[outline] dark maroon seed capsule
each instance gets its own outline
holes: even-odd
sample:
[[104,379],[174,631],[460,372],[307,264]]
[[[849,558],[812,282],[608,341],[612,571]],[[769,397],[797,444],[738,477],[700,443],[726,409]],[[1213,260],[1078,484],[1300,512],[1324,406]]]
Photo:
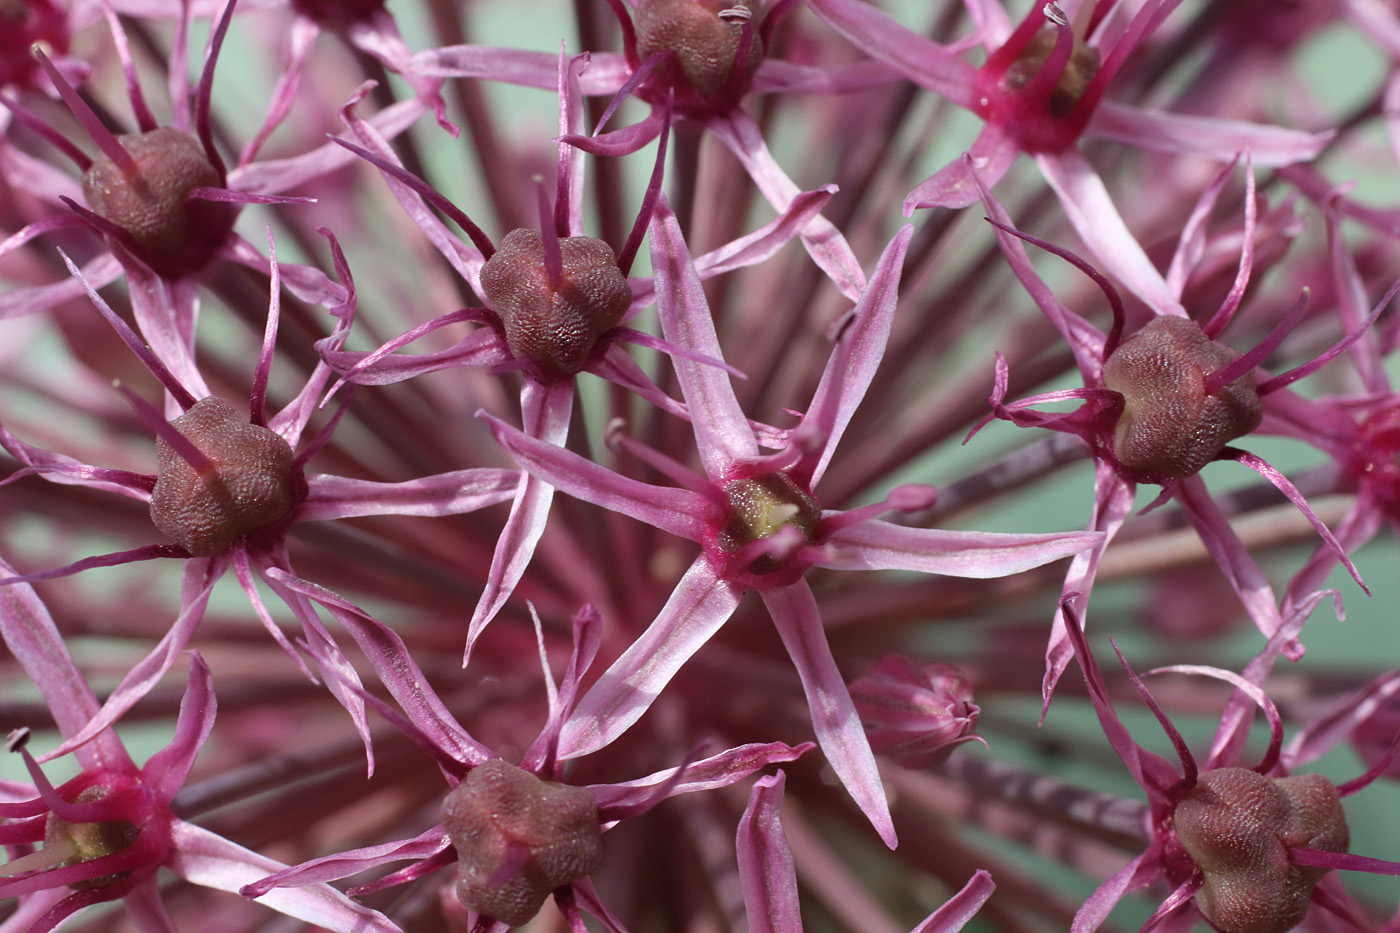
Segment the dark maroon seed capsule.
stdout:
[[291,447],[281,436],[266,428],[248,423],[230,403],[215,397],[206,397],[171,423],[214,465],[212,470],[200,472],[163,439],[157,439],[158,477],[149,506],[156,527],[198,558],[224,553],[239,537],[276,523],[287,515],[295,503],[300,479]]
[[618,267],[614,252],[604,241],[589,237],[572,237],[559,240],[562,270],[558,285],[552,283],[546,266],[542,238],[537,230],[515,229],[505,236],[495,254],[483,266],[480,277],[483,294],[504,325],[506,341],[514,356],[534,363],[543,373],[553,376],[571,376],[582,370],[600,337],[618,324],[630,306],[632,289]]
[[685,80],[703,97],[709,97],[724,89],[729,82],[746,22],[751,23],[751,41],[745,64],[746,77],[752,74],[762,59],[763,49],[758,36],[758,25],[747,5],[739,0],[650,0],[638,6],[636,17],[637,52],[642,61],[660,51],[670,49],[677,53]]
[[550,782],[497,758],[474,767],[444,801],[442,824],[458,855],[457,896],[463,905],[479,913],[514,926],[530,921],[553,891],[597,870],[603,858],[601,830],[595,798],[584,788]]
[[1299,924],[1307,912],[1312,890],[1328,869],[1293,864],[1288,851],[1297,845],[1332,852],[1346,852],[1350,836],[1335,786],[1319,774],[1271,779],[1244,768],[1224,768],[1202,773],[1195,788],[1177,805],[1173,818],[1177,837],[1205,878],[1195,897],[1198,908],[1222,933],[1284,933]]
[[105,155],[97,158],[84,176],[83,192],[92,211],[129,233],[141,249],[140,257],[161,274],[179,274],[200,268],[227,238],[236,215],[236,207],[227,203],[190,199],[189,192],[198,187],[223,187],[224,181],[195,138],[169,127],[162,127],[145,133],[120,135],[117,139],[136,164],[136,172],[129,176]]
[[1262,419],[1262,410],[1252,374],[1247,373],[1215,391],[1206,393],[1206,378],[1238,357],[1236,352],[1212,342],[1194,322],[1182,318],[1165,316],[1155,319],[1126,339],[1104,364],[1104,386],[1123,395],[1125,407],[1114,429],[1113,455],[1127,467],[1154,478],[1177,479],[1192,476],[1218,455],[1228,442],[1254,430]]

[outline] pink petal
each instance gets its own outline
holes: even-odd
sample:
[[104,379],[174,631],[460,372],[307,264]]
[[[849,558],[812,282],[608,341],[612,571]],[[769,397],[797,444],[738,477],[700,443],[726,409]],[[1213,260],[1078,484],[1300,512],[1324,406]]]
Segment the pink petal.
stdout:
[[296,521],[316,521],[373,515],[411,515],[432,517],[467,513],[510,500],[515,493],[520,471],[495,468],[475,468],[434,475],[411,481],[388,483],[321,474],[308,476],[309,494],[296,515]]
[[183,784],[193,765],[195,757],[212,730],[217,705],[212,686],[212,678],[208,667],[197,652],[191,652],[187,686],[180,705],[174,737],[169,745],[154,754],[142,769],[142,780],[162,800],[171,800]]
[[[742,111],[736,110],[725,118],[712,120],[709,125],[711,132],[726,145],[740,161],[766,200],[779,212],[785,212],[801,191],[773,158],[764,141],[760,130],[753,118]],[[858,301],[865,284],[864,274],[843,234],[828,220],[819,216],[809,221],[801,232],[804,246],[815,262],[850,300]]]
[[[1207,549],[1238,595],[1255,625],[1267,638],[1279,631],[1283,623],[1273,591],[1265,575],[1209,494],[1199,475],[1178,482],[1176,498],[1181,502]],[[1301,645],[1296,645],[1284,653],[1294,660],[1302,654]]]
[[150,691],[170,668],[183,650],[200,622],[214,586],[227,566],[226,559],[193,559],[186,561],[182,580],[181,609],[171,628],[152,651],[128,672],[100,710],[76,735],[68,736],[60,746],[40,757],[40,761],[48,761],[74,750],[105,731]]
[[933,207],[964,208],[979,200],[978,176],[987,188],[994,187],[1006,173],[1021,151],[1018,143],[1003,132],[997,124],[989,123],[981,131],[966,154],[971,158],[970,166],[965,156],[960,156],[913,189],[904,199],[904,213],[909,217],[915,209]]
[[[724,360],[707,300],[674,215],[664,201],[659,202],[651,223],[651,257],[656,282],[658,315],[665,338],[685,349],[716,360]],[[716,480],[724,476],[736,462],[758,458],[758,444],[734,393],[729,375],[719,368],[683,356],[672,361],[689,409],[701,458],[709,477]]]
[[675,768],[657,772],[640,779],[615,784],[588,785],[598,802],[601,818],[607,822],[638,815],[655,807],[661,800],[681,794],[727,787],[770,765],[791,762],[815,747],[811,742],[794,747],[780,742],[761,744],[749,744],[729,749],[716,755]]
[[835,94],[856,92],[880,87],[903,79],[892,66],[877,61],[864,61],[846,65],[826,66],[808,65],[776,59],[764,59],[754,76],[751,90],[755,93],[808,93]]
[[1100,178],[1078,150],[1070,149],[1056,155],[1043,154],[1035,157],[1042,172],[1056,193],[1075,230],[1093,252],[1105,269],[1157,313],[1186,317],[1186,313],[1119,214]]
[[[85,725],[98,714],[99,705],[90,687],[72,659],[50,613],[30,585],[16,584],[0,588],[0,637],[43,697],[61,733],[66,737],[81,734]],[[77,757],[84,767],[101,766],[134,770],[134,766],[115,733],[100,730],[92,744],[77,749]],[[14,569],[0,559],[0,573],[15,575]]]
[[912,933],[958,933],[982,907],[996,888],[991,876],[987,871],[978,869],[962,889],[915,927]]
[[703,555],[689,568],[654,621],[584,695],[562,729],[558,754],[561,761],[583,756],[608,745],[642,716],[683,664],[726,622],[738,605],[740,593],[719,578]]
[[1112,139],[1125,145],[1152,151],[1201,155],[1229,162],[1242,152],[1248,152],[1255,166],[1274,167],[1310,161],[1320,153],[1337,133],[1333,130],[1315,133],[1241,121],[1145,109],[1113,101],[1102,101],[1085,129],[1085,133]]
[[[1095,503],[1088,530],[1104,533],[1102,541],[1092,549],[1074,555],[1062,589],[1062,595],[1078,594],[1074,604],[1081,625],[1087,625],[1087,603],[1103,553],[1132,510],[1134,502],[1135,486],[1122,480],[1113,466],[1102,459],[1095,463]],[[1063,603],[1057,608],[1046,653],[1046,668],[1042,685],[1043,702],[1047,708],[1057,682],[1074,654],[1068,640],[1065,622],[1065,607]]]
[[471,736],[445,707],[397,633],[350,602],[324,588],[279,571],[269,571],[278,582],[324,606],[350,634],[370,662],[378,676],[413,724],[433,744],[452,758],[465,764],[475,764],[492,756],[491,752]]
[[872,520],[842,529],[832,535],[816,565],[834,569],[871,570],[898,569],[960,577],[985,578],[1005,576],[1068,557],[1093,547],[1103,539],[1101,532],[1079,532],[1016,534],[910,528],[879,520]]
[[486,420],[496,438],[525,469],[547,481],[557,490],[612,511],[616,511],[679,536],[699,541],[703,533],[701,518],[708,508],[707,499],[689,490],[649,485],[620,475],[562,448],[534,439],[481,411],[478,415]]
[[813,457],[804,454],[802,472],[806,474],[809,487],[818,484],[845,430],[866,392],[883,357],[895,311],[903,261],[914,230],[913,225],[905,225],[886,246],[860,301],[851,313],[852,318],[833,349],[803,420],[793,433],[793,442],[798,443],[807,435],[820,446]]
[[783,772],[756,780],[747,806],[740,820],[736,841],[739,874],[751,933],[800,933],[802,927],[794,862],[780,823],[780,813],[785,777]]
[[826,22],[872,58],[889,63],[912,81],[969,110],[975,107],[974,69],[957,55],[951,54],[942,46],[899,25],[874,6],[861,0],[808,0],[808,5]]
[[[175,873],[189,882],[211,888],[236,893],[243,887],[285,866],[190,823],[175,819],[170,828],[175,847],[166,865]],[[298,888],[274,890],[258,898],[258,902],[286,915],[335,933],[402,933],[399,927],[378,912],[362,906],[328,885],[309,883]]]
[[882,839],[892,849],[896,847],[897,841],[884,790],[865,732],[826,638],[814,596],[804,579],[790,585],[759,591],[801,679],[818,741],[831,766]]
[[[467,656],[483,629],[505,604],[522,577],[543,534],[554,490],[548,483],[528,472],[521,473],[510,515],[498,538],[483,590],[470,621],[466,642]],[[574,382],[571,378],[543,384],[527,378],[522,388],[523,421],[528,435],[548,445],[561,448],[566,440],[574,398]]]

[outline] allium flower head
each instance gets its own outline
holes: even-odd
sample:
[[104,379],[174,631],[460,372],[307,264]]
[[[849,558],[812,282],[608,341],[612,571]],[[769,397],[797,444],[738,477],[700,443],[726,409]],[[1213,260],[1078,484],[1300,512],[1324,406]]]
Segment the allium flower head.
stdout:
[[[1385,529],[1400,527],[1400,315],[1400,19],[1393,0],[173,0],[0,0],[0,552],[0,709],[0,732],[16,736],[0,766],[0,933],[292,933],[558,933],[991,933],[1397,931],[1395,817],[1380,787],[1398,774],[1395,553]],[[1103,665],[1110,644],[1150,674]]]
[[[913,511],[933,504],[929,489],[900,488],[878,505],[841,512],[820,512],[813,492],[878,365],[894,312],[900,267],[912,231],[907,227],[888,245],[862,299],[838,339],[808,410],[783,447],[766,458],[723,370],[683,356],[675,364],[688,405],[705,476],[623,440],[627,448],[690,488],[654,487],[605,470],[563,449],[550,448],[493,419],[493,431],[527,471],[541,475],[561,490],[698,542],[704,548],[652,625],[581,701],[581,709],[598,720],[564,736],[565,747],[580,750],[600,747],[642,715],[673,674],[728,618],[747,589],[759,591],[802,678],[818,739],[833,766],[887,843],[894,845],[893,829],[870,749],[849,694],[821,632],[815,599],[803,576],[813,565],[839,569],[904,569],[971,577],[1000,576],[1074,554],[1097,541],[1097,534],[998,535],[903,528],[873,518],[887,509]],[[718,341],[691,258],[670,211],[662,204],[653,222],[652,247],[663,333],[675,343],[709,359],[720,359]]]

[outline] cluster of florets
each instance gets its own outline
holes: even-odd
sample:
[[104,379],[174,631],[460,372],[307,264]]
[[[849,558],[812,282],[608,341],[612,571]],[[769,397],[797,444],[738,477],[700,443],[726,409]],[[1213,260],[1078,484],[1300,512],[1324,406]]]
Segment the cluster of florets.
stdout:
[[[1377,0],[1182,3],[1177,0],[970,0],[921,6],[882,0],[553,0],[467,4],[413,0],[0,0],[0,698],[11,735],[0,778],[0,932],[312,928],[344,933],[502,933],[510,927],[586,931],[962,930],[1286,932],[1396,929],[1395,896],[1353,892],[1344,874],[1400,875],[1400,827],[1347,798],[1400,773],[1400,663],[1388,625],[1339,661],[1335,620],[1362,615],[1369,577],[1390,605],[1395,554],[1367,543],[1400,520],[1399,190],[1352,191],[1357,167],[1396,168],[1400,10]],[[1140,746],[1119,712],[1131,699],[1161,725],[1174,759]],[[1345,34],[1341,91],[1294,58]],[[1334,782],[1353,762],[1313,764],[1350,742],[1364,773]],[[1078,904],[1063,895],[1066,869],[1099,886]]]

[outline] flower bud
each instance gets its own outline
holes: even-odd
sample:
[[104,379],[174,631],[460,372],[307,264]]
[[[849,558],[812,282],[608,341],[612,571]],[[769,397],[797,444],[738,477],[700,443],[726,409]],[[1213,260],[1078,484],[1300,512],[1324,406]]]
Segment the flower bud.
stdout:
[[596,801],[587,789],[544,780],[502,760],[493,758],[473,768],[444,801],[442,823],[458,854],[457,897],[465,907],[515,927],[532,919],[552,892],[596,870],[603,858],[602,839]]
[[506,234],[495,254],[483,266],[480,277],[482,290],[493,311],[502,319],[508,346],[516,357],[531,361],[548,375],[571,376],[583,369],[599,337],[619,323],[631,303],[632,289],[618,267],[612,248],[602,241],[588,236],[559,239],[562,271],[558,284],[552,284],[546,265],[543,243],[539,231],[521,228]]
[[156,527],[198,558],[224,553],[239,537],[274,524],[287,515],[297,501],[301,479],[291,447],[278,433],[244,421],[230,403],[212,396],[201,400],[171,423],[212,465],[212,469],[200,471],[163,439],[157,439],[158,477],[150,502],[151,517]]
[[137,171],[129,176],[106,155],[96,158],[83,179],[84,196],[93,211],[130,234],[143,251],[140,257],[161,274],[178,274],[202,267],[232,229],[235,211],[231,204],[189,199],[189,193],[197,187],[222,187],[225,183],[195,138],[170,127],[161,127],[145,133],[120,135],[116,138],[135,163]]
[[870,673],[850,683],[850,693],[873,750],[910,767],[934,767],[943,762],[955,746],[973,739],[980,710],[972,701],[972,691],[967,679],[956,668],[943,664],[918,665],[902,655],[890,655],[883,658]]
[[1114,456],[1125,466],[1156,480],[1188,478],[1217,457],[1229,441],[1255,430],[1262,418],[1262,408],[1250,372],[1211,392],[1207,392],[1206,378],[1238,357],[1238,353],[1212,342],[1193,321],[1164,315],[1154,319],[1122,343],[1103,365],[1104,386],[1123,395],[1125,407],[1117,422],[1113,442]]
[[1243,768],[1221,768],[1201,774],[1195,787],[1176,807],[1174,818],[1177,837],[1205,878],[1194,900],[1204,916],[1223,933],[1283,933],[1300,923],[1307,912],[1312,890],[1328,869],[1292,863],[1289,852],[1291,847],[1304,846],[1331,852],[1346,852],[1350,837],[1335,785],[1319,774],[1271,779]]

